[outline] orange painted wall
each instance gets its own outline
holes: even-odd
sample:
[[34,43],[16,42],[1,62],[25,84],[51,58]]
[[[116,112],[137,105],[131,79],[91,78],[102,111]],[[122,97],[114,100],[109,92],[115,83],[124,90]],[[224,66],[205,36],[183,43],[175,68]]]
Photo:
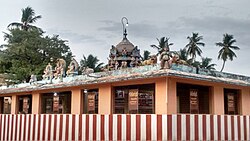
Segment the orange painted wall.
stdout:
[[157,80],[155,84],[155,114],[166,114],[167,112],[167,79],[165,78],[160,78],[162,79]]
[[17,96],[16,95],[12,95],[11,100],[11,114],[16,114],[17,110]]
[[80,114],[82,113],[83,105],[82,94],[82,90],[79,88],[75,88],[71,90],[72,94],[71,95],[71,113],[74,114]]
[[241,101],[241,108],[240,110],[242,115],[250,115],[250,107],[249,109],[250,103],[250,89],[245,88],[241,90],[240,103]]
[[101,85],[99,88],[99,94],[98,113],[101,114],[108,114],[112,113],[112,88],[110,84],[105,84],[107,85]]
[[40,93],[35,92],[33,93],[32,94],[32,114],[39,114],[41,109],[39,108],[41,108],[40,103],[41,99],[40,101]]

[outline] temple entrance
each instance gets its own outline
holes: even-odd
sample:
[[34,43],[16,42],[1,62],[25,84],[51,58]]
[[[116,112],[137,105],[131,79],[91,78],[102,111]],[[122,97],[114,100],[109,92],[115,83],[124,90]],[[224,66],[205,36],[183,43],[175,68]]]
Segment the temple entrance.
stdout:
[[114,95],[114,113],[117,114],[153,114],[155,111],[154,99],[155,95],[155,84],[146,84],[142,85],[135,85],[127,86],[115,87],[114,90],[115,94]]
[[177,83],[177,109],[178,113],[182,113],[199,114],[209,114],[209,103],[210,87],[206,86],[194,85],[181,83]]
[[0,114],[10,114],[11,112],[11,104],[12,102],[11,97],[0,97]]
[[225,114],[234,115],[239,114],[239,100],[240,90],[234,89],[224,89],[224,102]]
[[83,109],[83,113],[86,114],[98,114],[98,89],[86,89],[84,90],[83,91],[83,105],[84,103]]
[[70,91],[68,92],[50,93],[42,94],[42,113],[51,114],[67,114],[71,113],[71,93]]
[[23,96],[18,96],[18,104],[17,102],[18,106],[18,113],[23,114],[30,114],[32,110],[32,95],[27,95]]

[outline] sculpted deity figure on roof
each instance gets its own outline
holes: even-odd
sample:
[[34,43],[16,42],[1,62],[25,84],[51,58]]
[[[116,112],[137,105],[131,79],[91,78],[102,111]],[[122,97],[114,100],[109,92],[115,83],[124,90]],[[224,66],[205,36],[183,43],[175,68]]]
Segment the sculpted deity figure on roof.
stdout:
[[170,58],[171,60],[171,55],[168,48],[166,47],[164,47],[160,55],[160,57],[161,65],[160,63],[161,69],[169,69],[171,67],[171,63]]

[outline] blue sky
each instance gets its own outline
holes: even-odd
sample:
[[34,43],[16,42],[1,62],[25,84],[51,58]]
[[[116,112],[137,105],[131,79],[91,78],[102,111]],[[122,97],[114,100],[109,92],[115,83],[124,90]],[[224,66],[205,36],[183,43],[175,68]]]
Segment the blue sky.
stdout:
[[250,9],[249,11],[250,0],[244,0],[239,1],[231,0],[191,0],[187,1],[181,0],[170,1],[162,0],[109,0],[105,1],[101,0],[76,0],[72,1],[66,0],[2,0],[0,6],[0,40],[0,44],[4,44],[3,37],[3,32],[7,32],[7,25],[12,22],[16,21],[20,21],[21,9],[30,6],[34,9],[37,15],[42,15],[42,19],[35,24],[45,30],[47,34],[51,35],[55,34],[59,34],[61,38],[69,41],[68,44],[77,60],[81,59],[83,55],[94,54],[103,62],[107,63],[107,59],[110,47],[119,43],[122,39],[122,28],[121,19],[124,15],[129,19],[128,34],[128,38],[133,44],[138,46],[142,50],[148,50],[155,54],[157,52],[150,47],[151,44],[158,44],[156,39],[163,36],[170,37],[170,42],[175,43],[171,50],[178,50],[186,45],[188,41],[186,37],[191,35],[192,32],[197,32],[203,36],[206,46],[202,48],[204,57],[208,57],[213,58],[213,62],[217,64],[217,69],[220,70],[223,61],[217,59],[219,48],[214,43],[221,41],[224,33],[233,34],[241,50],[236,52],[238,57],[233,61],[226,62],[225,72],[229,72],[246,75],[250,76],[250,58],[249,54],[250,50],[249,44],[250,36]]

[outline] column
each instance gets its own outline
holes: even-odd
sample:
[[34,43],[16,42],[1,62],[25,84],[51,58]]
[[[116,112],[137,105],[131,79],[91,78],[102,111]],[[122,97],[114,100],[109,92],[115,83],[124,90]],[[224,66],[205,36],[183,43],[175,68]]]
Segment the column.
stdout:
[[11,114],[16,114],[16,113],[17,109],[16,111],[17,103],[17,96],[16,95],[12,95],[11,100]]
[[212,104],[211,106],[212,110],[212,114],[214,114],[223,115],[224,113],[224,90],[222,86],[214,86],[212,92],[211,96]]
[[250,90],[246,88],[244,88],[241,90],[240,103],[241,103],[240,106],[241,107],[240,110],[241,108],[240,112],[241,110],[240,114],[245,115],[249,115],[250,113],[249,103],[250,99]]
[[105,84],[107,85],[103,85],[99,87],[99,91],[98,112],[100,114],[112,114],[112,88],[110,84]]
[[36,92],[32,93],[32,114],[39,114],[41,109],[41,106],[45,106],[46,105],[41,105],[40,102],[40,93]]
[[71,100],[71,114],[81,114],[83,110],[82,111],[83,107],[82,94],[82,90],[79,88],[75,88],[77,89],[72,89]]
[[155,114],[166,114],[167,112],[167,80],[166,78],[162,78],[164,79],[157,80],[155,84]]
[[167,86],[167,113],[170,114],[176,114],[177,112],[177,101],[176,82],[174,79],[170,78],[168,78],[167,81],[168,85]]

